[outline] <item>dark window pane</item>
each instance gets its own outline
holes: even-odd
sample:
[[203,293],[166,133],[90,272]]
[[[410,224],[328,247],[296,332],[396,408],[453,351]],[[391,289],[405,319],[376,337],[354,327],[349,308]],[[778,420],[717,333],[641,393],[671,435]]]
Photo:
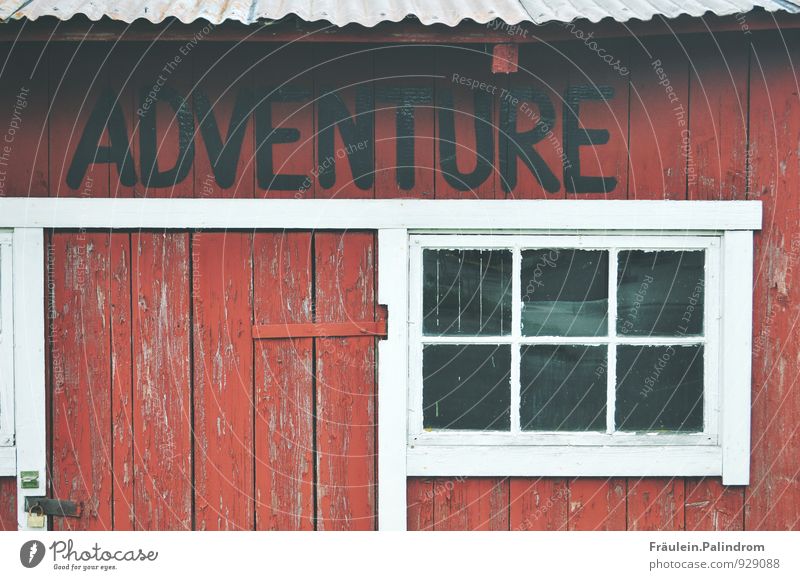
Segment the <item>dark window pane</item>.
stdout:
[[560,249],[540,249],[522,251],[521,291],[522,297],[522,333],[526,336],[607,336],[608,288],[608,251]]
[[606,370],[607,346],[547,345],[523,346],[521,357],[521,398],[520,417],[522,430],[573,431],[606,431]]
[[704,281],[704,251],[640,251],[619,251],[618,272],[618,304],[617,335],[648,336],[654,335],[665,336],[701,335],[703,331]]
[[615,418],[616,429],[627,431],[703,431],[703,346],[619,346],[617,353],[617,384]]
[[428,429],[510,430],[510,345],[426,345],[423,350],[423,426]]
[[510,335],[511,320],[512,253],[508,250],[447,250],[423,250],[423,332],[427,335]]

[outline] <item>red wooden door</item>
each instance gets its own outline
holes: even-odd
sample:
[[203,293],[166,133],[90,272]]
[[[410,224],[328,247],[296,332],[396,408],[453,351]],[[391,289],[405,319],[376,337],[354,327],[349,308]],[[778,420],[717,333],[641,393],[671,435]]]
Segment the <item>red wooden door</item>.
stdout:
[[373,232],[155,232],[75,233],[52,233],[48,257],[52,496],[84,503],[81,519],[55,519],[55,529],[374,529],[376,525],[375,455],[375,336],[252,340],[252,325],[375,320],[375,238]]

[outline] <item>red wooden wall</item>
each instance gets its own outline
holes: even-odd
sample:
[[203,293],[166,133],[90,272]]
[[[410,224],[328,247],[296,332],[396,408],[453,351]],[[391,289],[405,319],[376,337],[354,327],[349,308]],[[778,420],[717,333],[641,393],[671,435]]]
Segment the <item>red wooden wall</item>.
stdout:
[[[615,177],[616,185],[609,193],[569,194],[561,176],[559,148],[545,138],[536,147],[561,184],[549,194],[520,162],[515,185],[507,194],[499,164],[512,146],[494,136],[488,177],[467,192],[454,188],[442,170],[442,125],[436,111],[422,104],[415,111],[414,188],[402,189],[396,178],[396,103],[376,101],[374,182],[366,190],[357,186],[348,163],[337,162],[335,182],[324,188],[316,179],[297,192],[269,190],[258,184],[254,126],[245,126],[235,184],[223,189],[213,178],[213,133],[196,134],[194,162],[185,181],[169,189],[122,185],[116,164],[93,164],[77,189],[66,186],[68,166],[96,100],[106,87],[119,97],[138,172],[137,90],[181,50],[181,44],[67,44],[2,46],[0,64],[0,134],[10,118],[21,87],[29,89],[2,192],[6,195],[317,197],[761,199],[764,203],[764,229],[756,237],[751,486],[723,487],[718,478],[490,478],[411,479],[407,487],[410,529],[797,529],[800,519],[800,385],[800,345],[794,329],[800,315],[800,229],[799,94],[793,57],[800,48],[797,31],[599,40],[604,49],[628,66],[626,76],[608,66],[582,42],[522,46],[518,74],[492,75],[485,48],[292,45],[248,70],[248,64],[280,47],[264,44],[200,43],[169,76],[169,85],[184,96],[201,89],[210,101],[220,137],[228,135],[239,86],[277,85],[285,80],[319,98],[323,87],[342,87],[342,101],[353,111],[358,84],[378,94],[381,87],[405,83],[438,94],[453,92],[456,171],[465,175],[476,169],[475,91],[451,82],[454,73],[513,90],[533,86],[550,96],[555,110],[553,131],[561,145],[566,91],[576,85],[611,87],[614,98],[580,104],[581,126],[608,129],[608,143],[579,150],[583,174]],[[372,232],[223,233],[59,232],[50,235],[48,278],[54,288],[48,302],[52,481],[54,496],[84,500],[89,515],[78,521],[64,520],[57,526],[126,529],[370,529],[375,527],[375,350],[372,338],[251,342],[251,323],[370,319],[375,313],[375,252]],[[272,104],[272,123],[298,129],[298,141],[272,146],[274,173],[309,175],[318,166],[319,110],[301,101]],[[173,167],[180,134],[174,113],[161,103],[157,135],[159,168]],[[0,527],[13,527],[13,484],[0,480]],[[499,125],[503,106],[499,90],[487,100],[493,125]],[[519,116],[517,131],[530,129],[534,122]]]

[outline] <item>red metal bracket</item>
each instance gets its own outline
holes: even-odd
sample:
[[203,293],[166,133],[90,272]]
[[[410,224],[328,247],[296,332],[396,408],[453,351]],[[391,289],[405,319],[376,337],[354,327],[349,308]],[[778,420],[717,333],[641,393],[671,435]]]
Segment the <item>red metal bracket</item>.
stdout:
[[386,338],[387,334],[387,321],[370,321],[335,323],[305,323],[256,325],[252,327],[252,339],[318,338],[323,337],[377,336]]

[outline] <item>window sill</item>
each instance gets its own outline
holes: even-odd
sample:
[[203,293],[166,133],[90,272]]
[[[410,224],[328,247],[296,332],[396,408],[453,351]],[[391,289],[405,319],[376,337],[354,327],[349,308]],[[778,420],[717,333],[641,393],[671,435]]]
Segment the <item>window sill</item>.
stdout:
[[[707,445],[666,445],[657,447],[636,445],[592,446],[571,446],[567,445],[499,447],[488,445],[453,445],[449,446],[410,446],[407,451],[407,472],[408,476],[519,477],[590,477],[717,476],[722,472],[722,447]],[[723,478],[724,485],[744,485],[748,482]]]

